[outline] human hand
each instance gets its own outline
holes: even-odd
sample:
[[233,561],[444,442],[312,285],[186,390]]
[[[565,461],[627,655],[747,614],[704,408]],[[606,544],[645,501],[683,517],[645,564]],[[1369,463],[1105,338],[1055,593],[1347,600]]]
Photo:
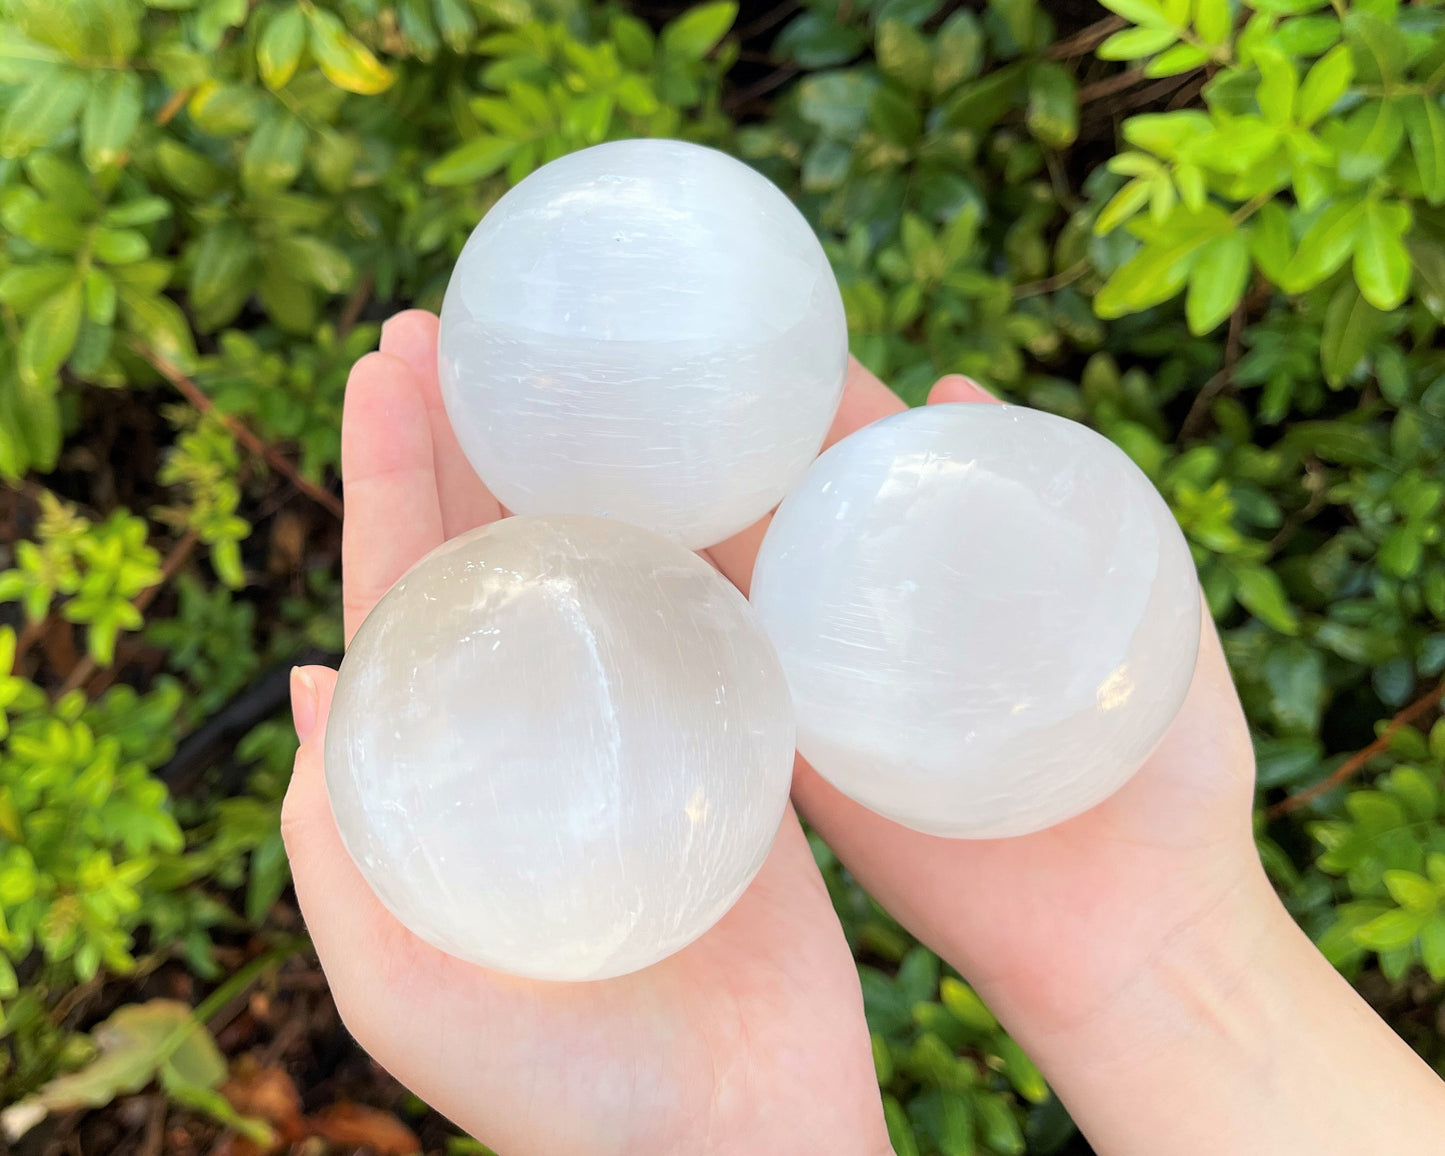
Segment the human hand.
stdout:
[[[780,1152],[881,1155],[888,1152],[856,971],[803,834],[791,807],[758,878],[718,925],[683,951],[643,971],[615,979],[575,985],[536,982],[495,972],[450,957],[412,935],[374,898],[342,844],[327,799],[321,750],[335,673],[313,666],[293,678],[293,708],[302,742],[282,821],[298,898],[339,1010],[351,1033],[390,1072],[454,1121],[506,1155],[713,1154]],[[416,561],[446,539],[505,515],[462,456],[439,398],[435,359],[437,319],[413,310],[389,321],[378,352],[359,361],[348,382],[343,426],[345,619],[348,639],[381,595]]]
[[[919,834],[872,813],[838,793],[799,758],[792,792],[797,807],[875,898],[972,982],[1044,1072],[1096,1149],[1111,1156],[1298,1156],[1358,1152],[1424,1153],[1436,1150],[1445,1115],[1441,1083],[1340,978],[1289,918],[1263,874],[1249,823],[1254,769],[1249,733],[1211,620],[1204,614],[1195,674],[1186,701],[1161,743],[1128,784],[1106,801],[1068,822],[1032,835],[1004,840],[950,840]],[[855,365],[835,433],[845,432],[904,408],[892,393]],[[725,573],[746,591],[764,524],[710,552]],[[981,402],[993,400],[972,382],[956,377],[938,382],[928,401]]]

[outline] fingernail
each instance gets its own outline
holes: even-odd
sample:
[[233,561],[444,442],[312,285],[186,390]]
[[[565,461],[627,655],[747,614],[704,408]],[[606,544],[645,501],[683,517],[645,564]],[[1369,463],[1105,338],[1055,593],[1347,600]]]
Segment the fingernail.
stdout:
[[984,387],[975,380],[965,375],[954,375],[954,379],[958,381],[960,385],[973,391],[982,396],[996,400],[996,395]]
[[290,678],[290,691],[294,726],[299,741],[304,743],[315,726],[318,712],[318,690],[313,677],[303,667],[293,667]]

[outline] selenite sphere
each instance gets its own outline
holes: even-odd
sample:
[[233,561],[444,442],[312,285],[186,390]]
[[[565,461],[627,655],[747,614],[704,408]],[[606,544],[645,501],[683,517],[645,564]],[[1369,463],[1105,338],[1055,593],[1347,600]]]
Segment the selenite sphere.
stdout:
[[423,559],[384,596],[357,632],[341,666],[325,740],[326,772],[332,808],[348,851],[381,901],[412,932],[451,955],[514,974],[549,980],[599,979],[640,969],[678,950],[711,927],[744,891],[771,848],[788,797],[794,749],[793,712],[775,653],[742,595],[704,561],[669,540],[620,522],[580,516],[512,517],[452,540]]
[[936,835],[977,838],[1021,835],[1056,824],[1099,803],[1126,782],[1160,739],[1185,697],[1195,665],[1200,619],[1197,580],[1188,548],[1166,504],[1126,454],[1086,427],[1055,416],[1010,406],[958,403],[910,410],[862,429],[825,453],[779,509],[762,545],[752,583],[751,599],[782,660],[794,699],[799,752],[833,785],[867,807],[910,828]]
[[441,314],[439,369],[446,410],[471,464],[504,506],[517,513],[580,513],[621,518],[696,548],[714,544],[754,522],[777,504],[817,454],[840,399],[847,361],[846,323],[840,293],[821,245],[787,197],[759,173],[718,151],[674,140],[628,140],[601,145],[559,158],[536,171],[501,198],[472,233],[452,273]]

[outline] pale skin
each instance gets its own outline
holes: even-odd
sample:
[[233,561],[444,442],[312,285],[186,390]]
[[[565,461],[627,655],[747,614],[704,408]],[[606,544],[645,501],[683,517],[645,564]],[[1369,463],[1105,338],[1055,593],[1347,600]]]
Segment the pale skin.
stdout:
[[[948,841],[911,832],[852,804],[798,760],[793,802],[876,899],[971,982],[1034,1058],[1102,1156],[1300,1156],[1438,1153],[1445,1135],[1445,1086],[1339,977],[1291,921],[1264,877],[1249,830],[1254,768],[1247,730],[1213,627],[1205,614],[1201,654],[1187,702],[1158,750],[1124,789],[1094,810],[1038,835],[999,841]],[[328,807],[321,743],[335,672],[311,666],[292,675],[293,710],[302,742],[282,821],[298,897],[341,1015],[361,1045],[414,1092],[505,1156],[728,1156],[760,1153],[883,1156],[889,1152],[854,965],[796,816],[790,809],[764,868],[730,914],[694,944],[652,968],[618,979],[572,986],[522,980],[459,962],[415,938],[379,905],[345,852]],[[386,324],[379,351],[358,361],[348,383],[343,427],[345,620],[348,639],[377,600],[412,564],[445,539],[505,515],[464,459],[445,417],[436,382],[436,317],[410,310]],[[855,363],[829,443],[903,406],[889,390]],[[763,523],[706,552],[745,593]],[[992,402],[976,384],[954,376],[935,385],[930,401]]]

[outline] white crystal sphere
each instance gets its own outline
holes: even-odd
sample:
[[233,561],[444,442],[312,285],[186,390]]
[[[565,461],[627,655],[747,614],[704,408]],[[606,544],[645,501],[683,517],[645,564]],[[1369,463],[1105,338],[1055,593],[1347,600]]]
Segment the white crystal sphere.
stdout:
[[800,213],[776,187],[745,164],[714,150],[674,140],[632,140],[602,144],[552,161],[511,189],[479,223],[456,263],[441,312],[439,367],[446,412],[473,467],[503,505],[517,513],[581,513],[621,518],[696,548],[714,544],[757,520],[778,502],[816,456],[840,400],[847,359],[846,323],[840,293],[821,245]]
[[743,892],[771,848],[788,796],[794,750],[793,712],[777,657],[742,595],[700,558],[666,539],[620,522],[574,515],[508,518],[450,541],[423,559],[385,595],[359,629],[342,663],[325,739],[326,774],[332,808],[345,844],[373,891],[396,917],[422,939],[464,960],[540,980],[602,979],[643,968],[680,949],[712,926]]
[[799,752],[834,786],[871,809],[910,828],[936,835],[981,838],[1021,835],[1054,825],[1099,803],[1126,782],[1160,739],[1185,697],[1194,670],[1200,622],[1197,579],[1188,548],[1164,500],[1125,454],[1087,427],[1048,414],[1009,406],[958,404],[913,409],[864,428],[826,452],[781,506],[761,546],[751,587],[751,599],[782,660],[794,698]]

